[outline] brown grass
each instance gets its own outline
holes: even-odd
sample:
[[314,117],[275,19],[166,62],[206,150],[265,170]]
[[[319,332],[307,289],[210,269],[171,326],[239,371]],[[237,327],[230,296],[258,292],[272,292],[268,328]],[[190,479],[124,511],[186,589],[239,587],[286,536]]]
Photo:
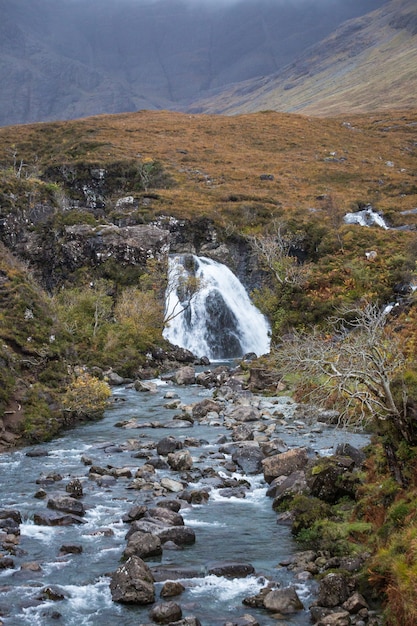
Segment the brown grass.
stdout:
[[[415,216],[398,216],[399,212],[416,208],[417,110],[405,111],[324,119],[271,112],[235,116],[191,115],[168,112],[141,111],[137,113],[95,117],[79,120],[0,128],[0,166],[12,167],[12,151],[28,165],[41,173],[47,165],[83,161],[104,165],[118,160],[151,158],[160,161],[178,183],[174,188],[161,190],[157,210],[182,217],[205,214],[219,221],[250,227],[260,225],[257,216],[261,212],[266,220],[278,215],[297,215],[306,219],[321,207],[319,196],[330,195],[334,204],[345,211],[369,201],[378,209],[388,212],[394,221],[414,224]],[[274,181],[260,179],[261,174],[273,174]]]

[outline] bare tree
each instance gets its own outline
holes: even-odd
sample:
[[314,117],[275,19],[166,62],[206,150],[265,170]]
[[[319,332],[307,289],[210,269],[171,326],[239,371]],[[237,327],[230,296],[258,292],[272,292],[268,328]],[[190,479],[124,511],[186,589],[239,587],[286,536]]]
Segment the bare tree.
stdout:
[[303,237],[303,233],[293,233],[289,231],[285,223],[275,219],[267,234],[261,235],[257,235],[249,237],[249,241],[252,248],[255,253],[272,273],[277,282],[281,285],[286,283],[296,286],[302,286],[307,280],[309,272],[309,268],[308,264],[302,264],[296,256],[292,253],[301,243]]
[[329,320],[332,332],[327,335],[315,330],[311,333],[295,332],[277,352],[277,358],[286,364],[286,368],[298,372],[305,372],[315,383],[315,389],[311,392],[315,399],[323,401],[331,392],[334,397],[343,400],[342,414],[347,421],[354,414],[355,418],[384,420],[389,419],[398,420],[400,426],[404,405],[398,406],[394,397],[392,386],[393,379],[403,368],[405,361],[399,342],[386,326],[387,314],[375,304],[368,304],[363,308],[346,308],[337,316]]
[[[360,421],[373,422],[379,432],[387,432],[387,426],[396,434],[396,438],[412,442],[413,436],[407,413],[407,388],[402,384],[402,393],[398,393],[396,387],[404,370],[405,358],[398,339],[391,331],[387,322],[388,313],[375,304],[368,304],[362,308],[346,308],[329,321],[331,332],[326,335],[316,329],[312,333],[296,332],[277,349],[276,356],[282,371],[295,372],[304,376],[304,385],[308,380],[308,400],[324,406],[330,399],[340,410],[340,423],[347,424]],[[389,444],[386,448],[387,460],[396,479],[402,483],[401,470],[395,460],[395,448]]]

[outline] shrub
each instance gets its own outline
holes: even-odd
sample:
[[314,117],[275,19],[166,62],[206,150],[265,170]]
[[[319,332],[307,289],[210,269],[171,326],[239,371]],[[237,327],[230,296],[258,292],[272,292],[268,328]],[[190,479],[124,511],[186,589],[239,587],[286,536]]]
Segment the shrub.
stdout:
[[71,417],[82,418],[94,418],[101,417],[104,411],[108,405],[108,401],[111,395],[111,391],[107,382],[99,379],[83,371],[80,375],[75,375],[62,398],[62,404],[64,409]]

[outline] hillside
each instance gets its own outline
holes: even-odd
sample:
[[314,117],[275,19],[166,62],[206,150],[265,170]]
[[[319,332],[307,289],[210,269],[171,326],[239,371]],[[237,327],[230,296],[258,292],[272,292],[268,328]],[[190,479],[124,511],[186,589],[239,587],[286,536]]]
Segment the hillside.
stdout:
[[[385,601],[386,626],[414,626],[416,622],[417,382],[417,269],[416,109],[324,118],[268,112],[232,116],[198,115],[151,111],[0,128],[0,451],[51,438],[78,421],[102,416],[110,395],[109,383],[133,385],[144,392],[141,380],[195,361],[194,356],[163,341],[164,301],[169,253],[193,253],[221,261],[234,270],[272,326],[272,353],[254,361],[244,358],[237,375],[250,388],[252,372],[256,371],[259,391],[290,394],[304,405],[309,420],[309,404],[321,393],[321,405],[329,419],[364,420],[374,434],[366,458],[353,448],[314,466],[317,492],[285,492],[286,508],[291,508],[292,531],[304,549],[318,551],[332,567],[330,577],[359,590],[378,611]],[[380,617],[361,609],[361,623],[378,626]],[[347,455],[359,453],[361,470],[354,475]],[[222,375],[207,377],[208,385],[224,384]],[[340,593],[331,603],[330,611],[344,602]],[[185,286],[190,297],[199,283]],[[361,226],[370,215],[376,222]],[[321,566],[311,571],[326,575]]]
[[305,49],[328,35],[345,20],[362,15],[383,4],[385,0],[335,0],[318,3],[314,0],[305,0],[301,3],[265,0],[241,0],[221,2],[182,0],[60,0],[4,0],[1,4],[0,43],[0,125],[83,117],[94,114],[153,109],[184,110],[193,99],[202,97],[211,89],[275,72],[294,60]]
[[399,109],[415,106],[417,87],[417,7],[413,0],[393,0],[373,12],[345,23],[328,37],[299,56],[296,61],[272,75],[250,80],[213,94],[211,98],[196,102],[191,110],[197,112],[235,114],[269,109],[325,116],[356,112],[372,112],[376,110]]
[[[401,328],[405,344],[413,341],[416,310],[409,285],[414,282],[417,253],[415,245],[417,187],[415,177],[417,111],[398,112],[324,119],[270,112],[229,117],[145,111],[137,113],[1,128],[0,193],[0,239],[5,248],[2,273],[2,325],[3,355],[0,360],[3,393],[0,404],[4,411],[33,400],[22,391],[21,381],[26,379],[30,390],[36,380],[47,387],[40,425],[27,420],[34,408],[23,408],[22,424],[27,437],[54,432],[65,420],[56,413],[68,384],[72,384],[67,372],[80,364],[114,370],[127,377],[155,375],[172,356],[162,338],[167,252],[193,252],[219,260],[235,270],[271,323],[274,342],[292,328],[323,324],[338,306],[366,299],[386,303],[403,296],[407,303]],[[275,281],[275,266],[269,266],[252,245],[255,238],[273,237],[278,224],[307,274],[302,286],[288,283],[283,290]],[[365,227],[343,221],[345,213],[361,211],[370,205],[384,218],[389,228]],[[18,302],[19,315],[9,316],[9,303]],[[32,314],[41,311],[36,334]],[[51,371],[56,373],[53,390],[49,388]],[[371,250],[375,259],[371,264],[366,257]]]

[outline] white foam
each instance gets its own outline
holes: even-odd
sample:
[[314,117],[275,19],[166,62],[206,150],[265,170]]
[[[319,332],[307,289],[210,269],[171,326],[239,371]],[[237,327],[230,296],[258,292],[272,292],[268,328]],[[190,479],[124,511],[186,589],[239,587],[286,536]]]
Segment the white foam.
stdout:
[[62,532],[62,527],[55,527],[35,525],[33,522],[25,522],[20,525],[20,530],[21,536],[30,537],[28,538],[36,539],[45,543],[50,543],[51,539],[51,536],[59,532]]
[[232,600],[241,595],[256,595],[265,584],[265,580],[252,576],[241,578],[230,579],[220,576],[210,575],[203,578],[199,578],[191,579],[192,586],[189,592],[195,596],[210,594],[217,600],[223,602]]
[[184,516],[184,518],[187,524],[187,526],[196,527],[220,528],[228,527],[227,526],[227,525],[216,521],[210,522],[204,520],[200,520],[191,518]]

